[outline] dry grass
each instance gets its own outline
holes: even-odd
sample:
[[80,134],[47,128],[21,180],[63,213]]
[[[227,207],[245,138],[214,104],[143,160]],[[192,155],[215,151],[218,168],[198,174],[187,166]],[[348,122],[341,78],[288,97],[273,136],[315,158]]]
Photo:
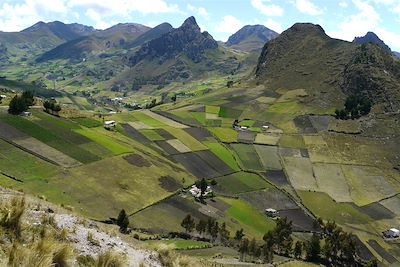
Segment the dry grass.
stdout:
[[197,262],[193,261],[191,258],[175,253],[171,248],[171,247],[164,245],[162,245],[156,249],[159,255],[160,263],[161,261],[162,266],[169,267],[196,267],[205,266]]
[[7,204],[2,207],[0,211],[1,212],[1,216],[0,225],[6,229],[14,234],[15,238],[20,238],[22,230],[22,227],[21,218],[24,212],[26,207],[25,204],[25,199],[23,198],[13,198],[10,203]]

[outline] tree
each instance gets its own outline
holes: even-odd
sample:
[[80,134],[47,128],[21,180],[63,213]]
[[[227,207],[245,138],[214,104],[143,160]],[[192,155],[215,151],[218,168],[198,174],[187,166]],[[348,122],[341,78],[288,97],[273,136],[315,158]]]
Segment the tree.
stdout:
[[219,223],[216,221],[215,221],[213,226],[212,227],[210,235],[211,235],[213,243],[215,241],[218,236],[219,230]]
[[189,214],[182,220],[181,225],[185,230],[187,234],[189,231],[191,233],[195,226],[194,218],[193,220],[190,214]]
[[234,239],[237,241],[241,241],[244,236],[245,236],[244,231],[245,230],[241,229],[236,231]]
[[249,255],[250,255],[254,256],[257,245],[255,238],[254,238],[250,241],[249,246]]
[[207,226],[207,222],[201,219],[197,224],[196,226],[196,230],[201,236],[206,230]]
[[306,254],[307,260],[316,262],[319,261],[320,257],[321,250],[320,239],[318,235],[317,234],[313,234],[310,241],[307,242],[306,249]]
[[276,226],[273,233],[275,241],[276,246],[279,253],[281,253],[290,254],[292,247],[292,243],[293,241],[291,236],[292,232],[292,222],[288,221],[286,217],[282,218],[279,218],[277,221]]
[[295,244],[294,251],[293,249],[294,257],[298,259],[301,258],[302,254],[303,246],[301,241],[297,241]]
[[129,225],[129,218],[124,209],[122,209],[119,214],[117,218],[116,223],[119,227],[120,225],[120,232],[125,233],[127,232],[127,229]]
[[230,80],[228,81],[227,82],[227,87],[230,88],[233,86],[233,82],[234,81]]
[[239,248],[240,257],[240,261],[244,261],[245,257],[245,256],[248,252],[249,248],[249,240],[247,238],[243,238],[241,242]]
[[9,108],[8,111],[10,114],[17,115],[28,110],[28,106],[26,102],[22,96],[15,95],[11,100],[9,104]]
[[175,104],[177,99],[177,95],[175,93],[171,98],[171,99],[174,103]]
[[25,91],[22,93],[22,97],[26,103],[28,107],[33,105],[34,103],[34,92],[32,91]]
[[200,199],[203,200],[205,192],[206,192],[208,185],[208,184],[205,178],[204,178],[201,180],[196,185],[200,190]]
[[219,233],[220,237],[222,243],[225,244],[229,239],[230,234],[228,230],[226,229],[226,225],[224,221],[219,229]]
[[273,259],[273,251],[272,247],[270,247],[265,244],[264,244],[262,248],[262,259],[263,263],[272,263]]

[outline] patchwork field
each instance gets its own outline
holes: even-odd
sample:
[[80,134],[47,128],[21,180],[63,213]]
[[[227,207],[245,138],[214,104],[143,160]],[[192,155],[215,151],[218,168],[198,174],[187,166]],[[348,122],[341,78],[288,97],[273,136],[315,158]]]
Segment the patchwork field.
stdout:
[[235,151],[238,156],[241,163],[241,165],[244,169],[258,171],[263,171],[264,169],[262,165],[259,160],[259,157],[253,145],[239,144],[231,144],[232,149]]

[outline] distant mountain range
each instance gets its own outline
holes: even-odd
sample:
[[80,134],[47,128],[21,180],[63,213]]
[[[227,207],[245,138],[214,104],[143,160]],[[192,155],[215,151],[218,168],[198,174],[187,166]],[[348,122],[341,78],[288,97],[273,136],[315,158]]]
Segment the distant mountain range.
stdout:
[[364,46],[360,46],[340,40],[330,38],[319,25],[297,23],[279,36],[265,45],[258,62],[255,73],[259,83],[264,83],[270,88],[285,88],[286,90],[304,88],[313,95],[313,99],[321,106],[342,105],[344,96],[356,95],[360,94],[367,97],[384,111],[396,112],[400,110],[400,61],[395,59],[391,54],[375,45],[368,43]]
[[274,31],[269,29],[262,25],[247,25],[242,28],[238,31],[229,37],[228,41],[226,43],[227,46],[238,50],[247,51],[251,51],[260,50],[266,43],[280,35]]

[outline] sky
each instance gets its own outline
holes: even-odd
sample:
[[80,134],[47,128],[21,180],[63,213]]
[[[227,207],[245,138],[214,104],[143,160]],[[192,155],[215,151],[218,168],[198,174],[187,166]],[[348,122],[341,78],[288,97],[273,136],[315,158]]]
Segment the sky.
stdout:
[[133,22],[153,27],[166,21],[178,28],[188,16],[194,16],[202,30],[206,30],[217,40],[226,41],[228,37],[245,25],[261,24],[280,33],[290,27],[297,22],[309,22],[321,25],[329,36],[336,38],[351,41],[356,36],[363,36],[369,31],[373,31],[387,44],[394,50],[400,51],[400,0],[253,0],[95,0],[0,0],[0,31],[19,31],[32,25],[39,21],[48,22],[58,20],[67,23],[75,22],[92,26],[98,29],[104,29],[118,23]]

